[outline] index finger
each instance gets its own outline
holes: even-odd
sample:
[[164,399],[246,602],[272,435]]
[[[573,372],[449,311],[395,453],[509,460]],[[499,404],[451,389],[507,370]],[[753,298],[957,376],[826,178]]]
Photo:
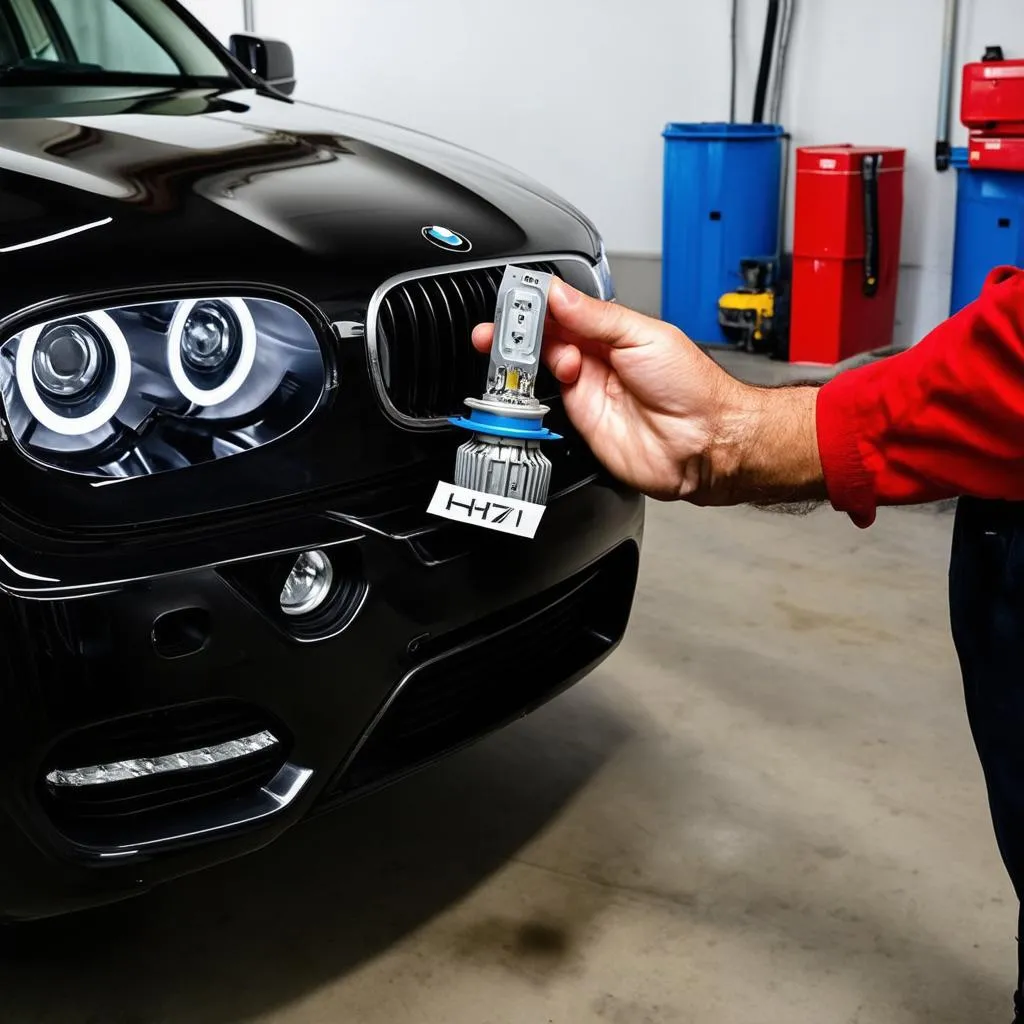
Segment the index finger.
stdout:
[[481,323],[475,326],[471,336],[473,347],[478,351],[485,354],[490,350],[493,340],[495,326],[493,322],[488,323]]

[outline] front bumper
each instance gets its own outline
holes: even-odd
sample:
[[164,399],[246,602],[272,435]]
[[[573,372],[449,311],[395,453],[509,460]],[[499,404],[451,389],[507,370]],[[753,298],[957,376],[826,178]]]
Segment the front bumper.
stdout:
[[[261,596],[259,564],[222,564],[122,585],[85,596],[5,596],[0,605],[6,652],[0,665],[0,915],[15,918],[41,917],[132,895],[158,883],[252,851],[304,818],[398,778],[538,706],[588,672],[618,644],[628,623],[644,521],[642,499],[601,477],[552,500],[536,540],[526,541],[448,524],[401,531],[388,523],[345,521],[330,552],[357,585],[337,631],[322,630],[320,639],[290,635],[275,624]],[[235,772],[204,768],[187,785],[178,771],[164,787],[122,787],[109,799],[96,799],[98,787],[58,792],[45,780],[49,769],[161,753],[160,744],[178,743],[178,750],[259,728],[270,728],[279,743]]]

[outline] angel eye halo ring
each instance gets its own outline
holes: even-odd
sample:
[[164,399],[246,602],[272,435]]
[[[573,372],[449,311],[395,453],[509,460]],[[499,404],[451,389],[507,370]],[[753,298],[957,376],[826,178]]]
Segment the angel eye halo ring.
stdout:
[[[195,405],[205,407],[218,405],[233,397],[245,383],[255,363],[257,346],[257,331],[253,316],[247,304],[240,299],[230,298],[221,300],[190,299],[179,303],[169,328],[167,356],[171,377],[175,385],[184,397]],[[191,354],[184,352],[187,341],[186,331],[194,314],[208,306],[214,323],[207,325],[213,329],[222,325],[228,331],[236,327],[239,335],[236,341],[238,348],[237,360],[225,379],[215,387],[208,389],[201,388],[189,373],[189,367],[200,371],[217,368],[219,354],[230,357],[231,338],[200,338],[199,351]],[[229,313],[226,317],[217,306],[226,306]],[[212,341],[212,347],[206,347]]]
[[[93,409],[82,416],[66,416],[56,412],[41,394],[36,372],[38,346],[45,333],[61,325],[60,321],[41,324],[31,328],[25,332],[18,347],[15,366],[16,378],[25,406],[40,424],[58,434],[66,436],[82,436],[102,427],[114,416],[123,403],[129,391],[132,373],[131,353],[125,336],[114,320],[104,311],[92,311],[77,318],[93,326],[98,333],[98,338],[77,339],[85,348],[94,340],[108,349],[109,381],[104,395]],[[56,390],[42,386],[56,399]],[[86,380],[86,387],[95,381]]]
[[330,390],[329,363],[313,309],[269,292],[246,296],[182,294],[99,306],[89,299],[76,308],[70,305],[11,334],[0,336],[0,414],[6,433],[22,456],[43,467],[105,480],[143,477],[219,461],[284,438],[313,416]]

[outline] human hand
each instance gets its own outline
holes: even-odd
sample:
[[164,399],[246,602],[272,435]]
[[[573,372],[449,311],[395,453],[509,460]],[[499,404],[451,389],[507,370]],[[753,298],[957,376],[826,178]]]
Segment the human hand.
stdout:
[[[775,400],[780,393],[752,387],[734,379],[675,327],[617,304],[593,299],[556,278],[551,284],[543,351],[545,363],[561,384],[565,409],[575,427],[607,470],[627,484],[659,500],[684,499],[700,504],[726,504],[754,500],[787,500],[818,495],[822,486],[814,427],[814,388],[790,389],[786,404]],[[473,332],[473,345],[482,352],[490,350],[494,324],[481,324]],[[765,430],[775,431],[768,444],[760,433]]]

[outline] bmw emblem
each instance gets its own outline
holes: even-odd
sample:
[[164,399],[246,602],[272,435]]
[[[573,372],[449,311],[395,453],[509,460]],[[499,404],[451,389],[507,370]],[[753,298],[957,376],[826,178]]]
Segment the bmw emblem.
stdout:
[[472,246],[469,240],[460,234],[446,227],[437,225],[427,225],[422,230],[423,236],[426,240],[439,247],[456,252],[469,252]]

